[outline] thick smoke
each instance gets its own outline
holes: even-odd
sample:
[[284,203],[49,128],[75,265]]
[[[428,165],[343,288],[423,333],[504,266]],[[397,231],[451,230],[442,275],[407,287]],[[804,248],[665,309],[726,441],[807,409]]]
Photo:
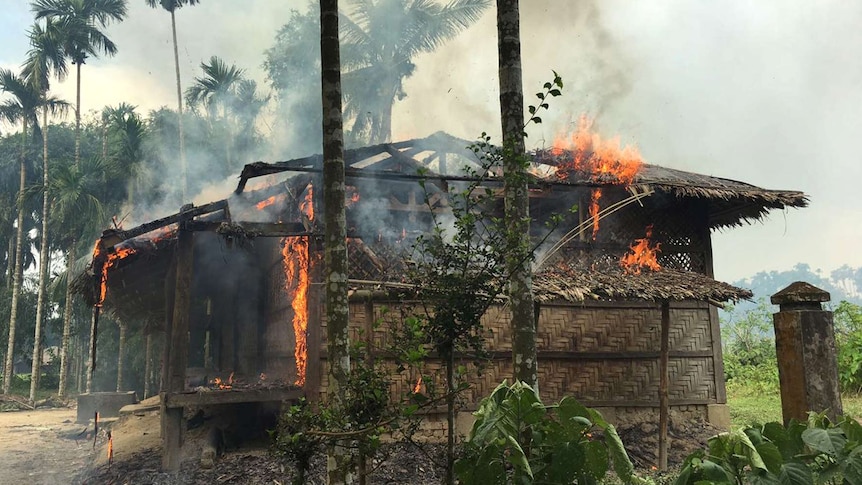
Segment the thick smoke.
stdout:
[[[859,212],[845,201],[862,172],[850,141],[858,138],[862,115],[855,107],[860,104],[862,67],[853,57],[862,45],[862,5],[850,2],[750,2],[694,3],[682,0],[655,2],[533,0],[521,2],[524,79],[528,102],[555,68],[567,83],[563,97],[555,99],[541,126],[530,128],[530,147],[546,146],[583,111],[598,117],[597,126],[605,135],[622,134],[623,141],[636,143],[648,163],[743,180],[765,187],[804,190],[812,196],[812,208],[773,215],[768,223],[718,234],[715,239],[717,277],[732,279],[763,269],[789,268],[801,260],[825,269],[862,263],[855,245],[862,231],[855,223]],[[495,19],[492,10],[475,26],[434,53],[417,56],[415,73],[403,84],[408,97],[394,105],[394,139],[421,137],[441,129],[468,140],[485,131],[498,138],[497,70]],[[131,2],[129,20],[109,30],[120,51],[114,59],[90,59],[84,70],[83,98],[85,111],[125,100],[146,110],[176,104],[168,13],[144,7],[144,2]],[[247,69],[250,76],[264,86],[263,51],[272,45],[277,29],[287,21],[290,9],[306,9],[305,0],[282,2],[251,0],[239,6],[231,2],[205,3],[178,11],[177,19],[184,87],[188,85],[199,63],[214,54]],[[60,84],[59,94],[73,100],[74,82]],[[274,112],[268,124],[304,114]],[[2,58],[0,62],[13,65],[20,61]],[[275,152],[271,159],[288,158]]]

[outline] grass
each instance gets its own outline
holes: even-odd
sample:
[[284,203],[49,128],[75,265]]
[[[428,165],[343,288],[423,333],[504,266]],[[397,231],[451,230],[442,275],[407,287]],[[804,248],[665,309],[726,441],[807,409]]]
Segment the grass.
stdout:
[[[730,411],[732,427],[736,427],[758,423],[763,423],[782,420],[780,393],[776,390],[769,391],[756,387],[734,386],[728,385],[728,399],[727,403]],[[843,414],[855,417],[862,417],[862,394],[842,395]]]

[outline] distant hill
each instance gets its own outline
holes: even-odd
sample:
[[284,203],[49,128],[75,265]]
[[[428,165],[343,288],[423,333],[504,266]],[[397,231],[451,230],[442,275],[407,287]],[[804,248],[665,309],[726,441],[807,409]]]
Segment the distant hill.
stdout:
[[784,288],[795,281],[804,281],[830,292],[831,296],[831,305],[835,307],[841,300],[846,300],[856,304],[862,304],[862,267],[855,268],[845,265],[829,273],[818,270],[812,270],[808,264],[798,263],[791,270],[762,272],[757,273],[750,277],[745,278],[732,282],[733,285],[752,290],[754,294],[754,302],[742,302],[736,305],[736,309],[743,312],[756,306],[758,301],[764,300],[768,303],[771,295]]

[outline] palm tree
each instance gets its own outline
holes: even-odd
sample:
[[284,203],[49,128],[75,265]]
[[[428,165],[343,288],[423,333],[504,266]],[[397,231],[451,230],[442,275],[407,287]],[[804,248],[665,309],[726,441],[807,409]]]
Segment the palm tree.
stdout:
[[44,318],[46,285],[48,274],[48,226],[49,202],[47,189],[48,183],[48,111],[65,113],[68,108],[67,103],[48,96],[49,82],[52,73],[62,80],[65,76],[67,71],[64,53],[61,46],[62,34],[56,21],[48,18],[43,29],[37,22],[28,33],[32,45],[22,69],[25,80],[41,93],[42,117],[42,137],[43,147],[42,186],[43,197],[42,204],[40,257],[39,262],[39,276],[30,395],[30,401],[34,402],[39,383],[41,367],[41,331]]
[[196,77],[192,86],[186,90],[186,100],[189,106],[195,107],[199,105],[204,106],[210,119],[211,126],[214,127],[215,120],[220,118],[226,132],[222,137],[225,143],[226,167],[231,169],[231,140],[232,134],[230,116],[231,108],[237,106],[237,95],[238,89],[243,79],[244,70],[238,68],[233,64],[229,66],[217,56],[212,56],[209,64],[203,62],[200,66],[204,73],[204,77]]
[[102,178],[106,168],[103,160],[99,158],[86,158],[79,165],[61,164],[52,169],[47,191],[50,195],[51,213],[51,223],[56,229],[60,244],[68,248],[66,254],[65,290],[66,292],[63,319],[63,332],[60,356],[61,362],[58,394],[61,398],[66,396],[70,357],[70,346],[73,296],[72,291],[73,276],[78,273],[76,264],[81,234],[96,232],[104,219],[104,212],[100,197],[103,185]]
[[116,55],[117,47],[100,29],[104,29],[113,21],[122,21],[126,14],[126,0],[35,0],[31,7],[37,18],[57,19],[63,38],[62,47],[65,54],[76,66],[76,101],[75,110],[76,124],[75,163],[80,164],[81,68],[87,58],[102,53],[108,56]]
[[187,164],[184,144],[183,123],[183,104],[179,61],[178,54],[178,47],[175,17],[175,11],[180,8],[187,5],[192,6],[198,4],[201,0],[146,0],[147,5],[153,8],[160,6],[170,13],[173,39],[174,56],[176,72],[177,96],[179,120],[178,124],[180,156],[181,162],[181,174],[182,196],[183,200],[186,200],[187,182]]
[[[327,344],[330,364],[329,377],[330,394],[336,402],[341,398],[340,389],[346,389],[350,372],[349,334],[348,330],[349,314],[347,276],[348,269],[344,199],[345,195],[345,175],[339,30],[338,0],[320,0],[321,87],[322,91],[323,189],[325,238],[324,242],[325,272],[325,309],[327,317]],[[327,484],[343,484],[352,483],[352,460],[348,448],[337,444],[330,450],[327,462]]]
[[453,0],[445,6],[430,0],[357,0],[348,14],[341,16],[342,28],[345,114],[355,119],[349,134],[354,140],[363,139],[372,144],[388,142],[391,138],[392,104],[406,96],[402,83],[415,69],[412,59],[420,53],[433,51],[478,20],[490,4],[490,0]]
[[535,321],[531,271],[529,197],[525,158],[524,123],[518,0],[497,0],[497,18],[500,98],[504,156],[504,172],[505,214],[509,252],[507,259],[507,270],[510,275],[509,292],[512,314],[514,378],[528,384],[538,393],[538,372]]
[[3,377],[3,393],[8,394],[12,377],[15,334],[17,322],[18,304],[21,289],[22,273],[22,252],[24,233],[24,195],[26,187],[26,164],[29,127],[36,127],[37,121],[37,111],[42,95],[32,84],[28,84],[23,78],[6,69],[0,69],[0,90],[9,94],[13,97],[0,104],[0,119],[4,119],[10,123],[21,123],[22,128],[19,167],[19,183],[17,220],[13,282],[7,351]]

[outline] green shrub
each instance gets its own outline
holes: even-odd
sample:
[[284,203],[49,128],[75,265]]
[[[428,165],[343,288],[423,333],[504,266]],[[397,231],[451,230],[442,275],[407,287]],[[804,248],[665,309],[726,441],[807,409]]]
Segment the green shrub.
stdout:
[[545,406],[531,387],[519,381],[509,386],[505,381],[483,400],[475,414],[476,420],[465,444],[462,456],[456,461],[455,470],[461,485],[484,484],[595,484],[600,482],[611,467],[624,483],[649,483],[634,474],[633,466],[614,427],[606,422],[598,412],[585,407],[570,397],[563,398],[558,404]]
[[750,426],[720,434],[710,439],[707,451],[698,451],[687,458],[675,485],[714,484],[777,484],[800,485],[829,484],[853,485],[862,483],[862,426],[853,419],[843,418],[832,424],[824,415],[811,413],[807,424],[792,420],[786,427],[778,422]]

